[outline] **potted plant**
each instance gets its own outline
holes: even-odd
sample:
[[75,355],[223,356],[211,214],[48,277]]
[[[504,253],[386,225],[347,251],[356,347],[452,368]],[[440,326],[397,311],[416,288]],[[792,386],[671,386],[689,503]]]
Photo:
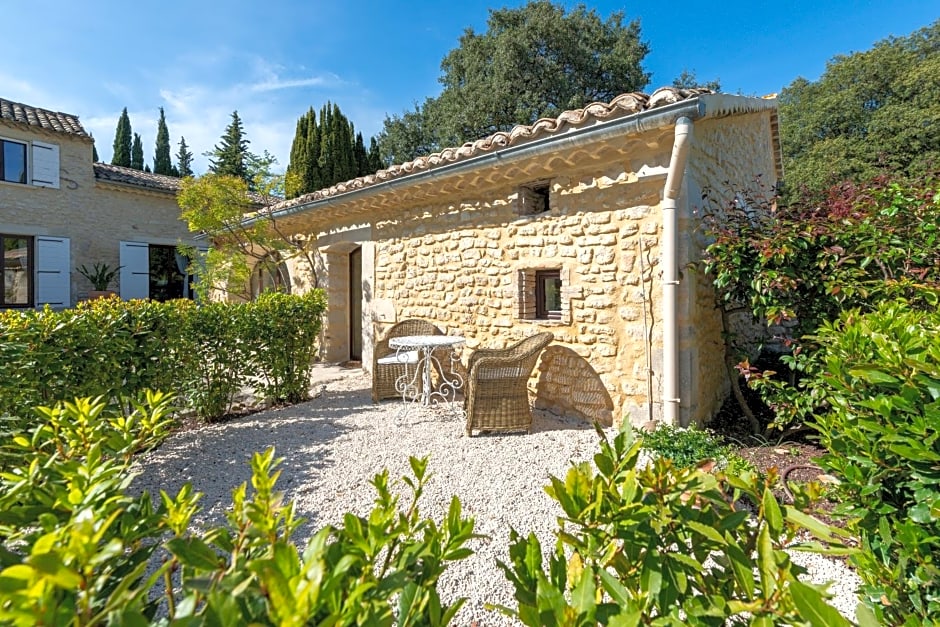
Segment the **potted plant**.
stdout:
[[84,264],[75,269],[92,284],[94,289],[89,292],[89,299],[101,298],[115,295],[115,293],[109,289],[111,283],[118,274],[121,266],[112,269],[107,263],[94,263],[90,271]]

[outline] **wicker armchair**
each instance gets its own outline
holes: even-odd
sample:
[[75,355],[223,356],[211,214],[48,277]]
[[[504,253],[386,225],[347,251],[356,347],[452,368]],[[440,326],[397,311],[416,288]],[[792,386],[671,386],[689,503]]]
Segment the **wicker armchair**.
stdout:
[[376,402],[389,398],[401,397],[401,392],[396,389],[396,381],[405,374],[408,367],[414,368],[418,358],[416,352],[402,355],[402,360],[397,359],[396,351],[388,346],[388,341],[393,338],[398,337],[420,335],[442,335],[443,331],[430,322],[419,319],[406,319],[392,326],[385,335],[375,346],[373,351],[372,390],[372,401]]
[[529,400],[527,383],[541,352],[553,339],[553,333],[543,332],[524,339],[505,349],[478,349],[471,354],[468,361],[468,376],[465,389],[466,433],[471,436],[473,430],[500,431],[529,431],[532,423],[532,412]]

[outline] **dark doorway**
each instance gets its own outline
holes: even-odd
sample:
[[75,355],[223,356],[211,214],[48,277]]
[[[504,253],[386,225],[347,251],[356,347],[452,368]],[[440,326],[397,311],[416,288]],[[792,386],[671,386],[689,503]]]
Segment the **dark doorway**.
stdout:
[[362,357],[362,298],[363,294],[362,283],[362,248],[357,248],[349,254],[349,333],[350,361],[360,361]]

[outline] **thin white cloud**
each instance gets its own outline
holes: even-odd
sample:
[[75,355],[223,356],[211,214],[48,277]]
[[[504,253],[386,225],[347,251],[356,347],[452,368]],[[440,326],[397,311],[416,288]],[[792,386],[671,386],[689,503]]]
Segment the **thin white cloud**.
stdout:
[[269,79],[259,83],[252,84],[249,89],[254,92],[263,92],[302,87],[335,87],[343,84],[339,77],[332,75],[326,76],[318,76],[300,79],[278,79],[280,78]]

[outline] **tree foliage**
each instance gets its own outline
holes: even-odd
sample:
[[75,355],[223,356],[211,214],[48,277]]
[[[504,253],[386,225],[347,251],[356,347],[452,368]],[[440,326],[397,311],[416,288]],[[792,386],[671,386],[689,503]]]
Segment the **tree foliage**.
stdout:
[[[203,232],[211,234],[213,246],[192,270],[198,279],[196,288],[201,297],[208,297],[210,291],[218,291],[233,297],[247,299],[251,297],[249,279],[252,272],[259,269],[271,274],[272,281],[277,280],[278,264],[267,263],[269,259],[297,260],[308,274],[312,287],[317,287],[316,251],[308,249],[304,240],[284,233],[269,212],[252,204],[248,184],[241,178],[210,173],[197,178],[189,177],[183,180],[177,198],[182,217],[192,232]],[[245,223],[245,216],[252,212],[256,219],[250,223]]]
[[131,125],[126,106],[122,111],[117,124],[113,148],[112,165],[127,167],[131,167],[132,135]]
[[210,159],[210,165],[209,170],[214,174],[224,176],[232,176],[240,179],[250,186],[253,184],[250,177],[248,168],[249,154],[248,146],[250,142],[246,138],[242,122],[236,109],[232,114],[231,122],[226,128],[220,141],[212,150],[205,153]]
[[[928,311],[936,309],[936,295],[940,290],[940,182],[933,176],[912,180],[877,178],[860,185],[848,183],[833,187],[821,196],[809,195],[782,205],[777,199],[730,192],[725,195],[732,200],[723,204],[705,204],[706,228],[712,243],[707,247],[705,269],[710,275],[723,306],[745,306],[757,321],[785,325],[789,333],[782,340],[791,353],[783,357],[783,364],[797,374],[814,370],[817,358],[811,338],[823,324],[836,320],[842,312],[853,309],[867,313],[883,302],[903,297],[917,310]],[[798,424],[818,407],[820,400],[804,381],[796,377],[790,383],[770,372],[761,372],[744,361],[740,366],[750,386],[758,390],[776,415],[771,427],[784,429]]]
[[338,105],[329,102],[320,109],[319,118],[312,107],[298,120],[286,174],[285,194],[289,199],[374,172],[382,167],[378,154],[377,144],[372,140],[373,151],[367,152],[362,134],[356,132],[353,124],[341,111]]
[[139,170],[144,170],[144,158],[142,142],[140,135],[134,132],[131,153],[130,167]]
[[683,69],[682,73],[673,80],[672,86],[678,88],[683,88],[687,89],[696,88],[705,88],[717,92],[721,91],[721,86],[719,78],[707,81],[701,81],[697,76],[695,71]]
[[780,99],[781,137],[789,190],[803,185],[817,191],[844,180],[863,180],[883,172],[891,172],[918,175],[937,167],[940,162],[940,25],[939,21],[906,37],[892,37],[879,42],[871,50],[833,57],[819,81],[812,82],[800,77],[783,90]]
[[533,0],[519,8],[490,10],[486,32],[479,34],[468,28],[460,38],[459,46],[448,53],[441,63],[443,90],[437,98],[430,98],[410,112],[387,118],[379,141],[385,163],[404,161],[443,147],[456,145],[510,129],[517,124],[530,124],[542,117],[558,115],[562,111],[581,107],[593,101],[606,101],[621,93],[640,90],[647,85],[650,75],[642,70],[641,64],[649,49],[641,40],[639,20],[625,22],[624,12],[614,12],[605,20],[593,9],[580,5],[569,12],[561,5],[545,0]]
[[163,107],[159,107],[160,114],[158,124],[153,165],[153,172],[157,174],[170,175],[174,174],[171,158],[170,140]]
[[193,154],[189,149],[185,141],[185,138],[181,136],[179,147],[176,157],[177,159],[177,165],[174,174],[176,176],[183,177],[192,176],[193,174],[192,166]]

